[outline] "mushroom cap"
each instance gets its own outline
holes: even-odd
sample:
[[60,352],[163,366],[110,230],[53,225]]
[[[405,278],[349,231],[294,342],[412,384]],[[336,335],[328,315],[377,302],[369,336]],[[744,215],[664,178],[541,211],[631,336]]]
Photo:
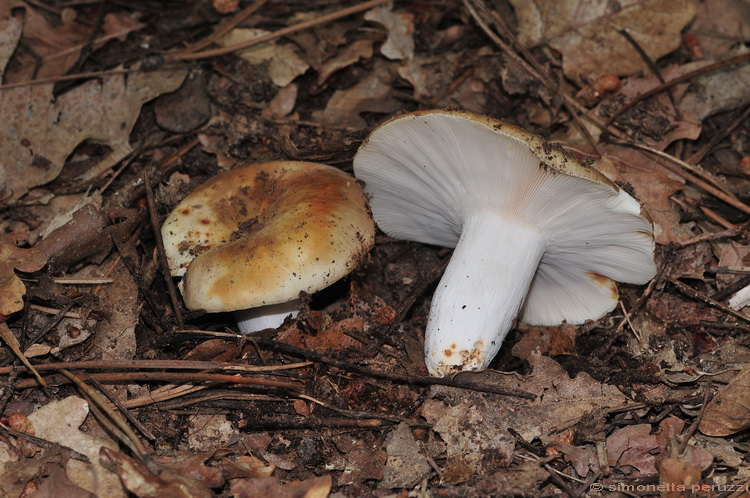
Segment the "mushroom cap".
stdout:
[[[354,175],[364,182],[376,223],[387,234],[393,237],[454,248],[460,237],[465,219],[477,210],[488,209],[536,229],[544,236],[545,250],[531,284],[519,318],[528,324],[549,325],[563,322],[576,323],[598,318],[616,306],[618,295],[614,281],[642,284],[655,275],[653,226],[638,202],[598,171],[581,163],[562,149],[529,132],[495,119],[459,110],[435,110],[408,113],[390,119],[375,129],[360,147],[354,159]],[[505,250],[500,241],[496,251]]]
[[170,270],[175,276],[184,274],[182,289],[185,304],[190,309],[204,309],[209,312],[230,311],[286,302],[299,297],[300,292],[312,293],[329,286],[352,271],[366,255],[374,243],[374,223],[370,215],[366,197],[353,177],[331,166],[306,162],[279,161],[244,165],[218,175],[203,183],[178,204],[164,222],[161,230]]

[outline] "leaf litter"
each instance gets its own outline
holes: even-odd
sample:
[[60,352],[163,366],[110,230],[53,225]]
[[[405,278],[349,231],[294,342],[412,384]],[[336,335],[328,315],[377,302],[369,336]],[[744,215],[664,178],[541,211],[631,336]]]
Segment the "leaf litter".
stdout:
[[[738,0],[605,2],[569,1],[330,2],[315,8],[282,1],[190,3],[178,9],[141,3],[72,4],[64,8],[14,0],[0,8],[0,112],[7,133],[0,134],[0,300],[4,334],[0,348],[0,488],[5,495],[127,496],[603,496],[609,492],[670,496],[747,492],[750,479],[747,363],[750,359],[750,307],[742,304],[750,284],[750,247],[747,236],[750,148],[747,5]],[[544,328],[519,324],[489,371],[437,381],[427,378],[420,350],[433,286],[450,251],[379,237],[367,262],[346,280],[305,299],[301,315],[254,337],[237,337],[233,317],[186,311],[161,271],[154,231],[169,210],[199,183],[242,162],[290,159],[323,161],[350,172],[352,156],[370,129],[399,111],[453,106],[497,117],[536,131],[585,158],[643,202],[655,225],[659,274],[647,287],[620,286],[621,305],[597,322]]]

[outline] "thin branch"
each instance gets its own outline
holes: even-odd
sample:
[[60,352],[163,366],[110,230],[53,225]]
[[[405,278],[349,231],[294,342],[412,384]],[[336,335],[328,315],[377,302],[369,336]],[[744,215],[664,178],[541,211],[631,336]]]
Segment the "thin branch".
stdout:
[[[587,141],[596,152],[599,158],[603,156],[598,144],[582,121],[571,98],[560,89],[546,74],[535,58],[522,47],[500,19],[493,15],[480,0],[463,0],[465,6],[475,21],[485,33],[495,44],[533,77],[540,81],[551,91],[559,97],[571,116],[580,132],[584,135]],[[502,40],[484,21],[471,3],[472,1],[477,4],[494,23],[498,27],[503,30],[505,36],[512,40],[520,52],[524,55],[525,59],[516,54],[509,45]]]
[[371,0],[366,2],[330,13],[310,20],[304,21],[246,41],[235,45],[200,52],[190,53],[182,53],[182,52],[166,54],[165,59],[168,61],[179,61],[196,60],[214,57],[231,53],[273,40],[313,27],[328,23],[372,8],[386,3],[392,0]]
[[693,71],[686,73],[635,97],[626,104],[611,115],[605,125],[610,126],[616,118],[629,109],[641,102],[668,89],[675,85],[718,70],[727,67],[744,63],[750,60],[750,53],[746,53],[741,55],[725,59],[708,65]]

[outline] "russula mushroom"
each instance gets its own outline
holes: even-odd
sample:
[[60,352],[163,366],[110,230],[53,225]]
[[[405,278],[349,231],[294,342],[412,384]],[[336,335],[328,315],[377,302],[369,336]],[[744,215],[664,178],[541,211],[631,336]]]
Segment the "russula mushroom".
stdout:
[[297,313],[300,292],[312,293],[325,288],[350,273],[366,255],[374,243],[374,223],[369,213],[366,197],[353,177],[331,166],[306,162],[278,161],[240,166],[211,178],[193,191],[178,204],[165,220],[161,230],[170,270],[174,276],[184,276],[180,286],[187,309],[203,309],[209,312],[236,311],[240,330],[245,333],[279,326],[288,315]]
[[354,160],[354,175],[364,182],[376,224],[391,237],[456,248],[433,297],[425,338],[425,360],[430,375],[441,376],[464,370],[486,369],[517,318],[531,325],[549,325],[597,319],[614,308],[619,298],[615,281],[643,284],[655,275],[653,225],[637,201],[597,171],[581,163],[538,136],[498,120],[454,109],[408,113],[388,120],[373,131],[358,150]]

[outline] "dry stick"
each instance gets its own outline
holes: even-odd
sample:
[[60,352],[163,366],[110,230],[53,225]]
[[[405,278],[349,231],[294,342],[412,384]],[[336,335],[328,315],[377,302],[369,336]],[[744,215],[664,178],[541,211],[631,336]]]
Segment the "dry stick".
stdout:
[[298,395],[299,398],[310,401],[318,405],[348,417],[363,419],[377,419],[395,423],[405,422],[411,426],[432,427],[431,424],[414,419],[381,413],[345,409],[339,408],[307,395]]
[[196,404],[217,401],[270,401],[279,402],[286,401],[286,399],[262,394],[241,393],[229,392],[215,392],[203,394],[199,396],[183,400],[173,401],[169,401],[177,396],[167,399],[155,399],[148,403],[133,404],[138,398],[133,400],[129,400],[125,403],[127,407],[131,408],[147,406],[151,404],[161,403],[159,409],[164,411],[169,410],[173,410]]
[[643,145],[633,142],[626,142],[617,140],[612,142],[621,145],[636,148],[657,156],[667,159],[667,163],[658,163],[663,167],[680,176],[721,200],[730,205],[747,214],[750,214],[750,207],[739,200],[732,194],[719,189],[711,185],[705,181],[684,170],[689,169],[696,171],[690,165],[668,154],[648,146]]
[[706,233],[699,235],[679,244],[680,247],[685,247],[706,241],[709,241],[725,239],[737,237],[741,235],[750,228],[750,221],[748,221],[736,227],[736,228],[713,233]]
[[[299,356],[344,370],[366,376],[417,385],[441,385],[467,389],[529,399],[536,399],[536,395],[528,392],[512,389],[504,389],[496,387],[458,379],[405,375],[379,371],[362,367],[338,360],[315,352],[309,351],[267,338],[254,339],[260,346],[293,356]],[[235,334],[227,334],[233,336]]]
[[165,60],[170,61],[179,61],[196,60],[214,57],[238,51],[306,29],[331,22],[372,8],[386,3],[392,0],[371,0],[366,2],[318,17],[317,18],[295,24],[235,45],[200,52],[190,53],[171,53],[165,55]]
[[[180,372],[112,372],[108,373],[89,373],[90,376],[100,382],[112,383],[117,382],[121,383],[137,381],[160,381],[173,383],[182,382],[192,383],[203,382],[236,384],[288,390],[298,392],[303,387],[300,383],[296,383],[234,375],[228,375],[197,372],[184,373]],[[60,385],[65,383],[65,379],[57,375],[45,377],[50,385]],[[36,386],[33,379],[24,379],[17,382],[18,389]]]
[[116,69],[83,73],[45,78],[29,81],[19,82],[0,85],[0,91],[15,88],[26,86],[32,86],[81,79],[94,78],[106,76],[127,74],[142,70],[135,68],[129,69]]
[[4,321],[0,323],[0,337],[24,365],[28,369],[34,374],[36,381],[43,387],[47,387],[47,384],[34,367],[30,363],[24,354],[19,343],[18,342],[13,333]]
[[690,164],[697,164],[719,143],[723,140],[746,119],[750,116],[750,105],[747,105],[744,110],[735,117],[729,125],[724,128],[721,133],[716,133],[707,144],[688,158],[686,162]]
[[101,424],[125,444],[141,459],[147,452],[145,447],[135,433],[117,411],[113,410],[108,401],[97,391],[89,386],[79,378],[67,370],[61,370],[60,373],[69,379],[84,395],[89,401],[89,406],[93,413]]
[[305,429],[334,428],[378,428],[391,425],[393,423],[375,419],[369,419],[361,420],[349,418],[322,418],[311,416],[303,419],[293,419],[289,417],[281,417],[261,419],[253,418],[247,423],[247,428],[255,430]]
[[624,327],[625,324],[629,322],[634,315],[638,313],[652,293],[654,289],[662,279],[669,265],[671,258],[671,251],[668,251],[664,256],[661,264],[655,276],[649,283],[647,287],[632,307],[619,322],[607,341],[602,347],[598,349],[596,356],[603,357],[610,349]]
[[702,421],[709,399],[710,394],[712,387],[712,381],[709,379],[706,384],[702,406],[695,420],[691,425],[683,436],[682,440],[678,449],[678,455],[683,454],[690,440],[697,430],[701,421]]
[[58,443],[49,441],[14,429],[0,422],[0,431],[4,432],[14,437],[26,440],[42,448],[51,448],[58,446],[66,452],[70,454],[70,458],[87,463],[91,463],[89,458],[85,455],[67,446],[62,445]]
[[560,98],[579,129],[600,158],[604,155],[591,134],[582,121],[572,100],[549,78],[536,60],[518,41],[497,16],[494,16],[480,0],[472,0],[482,8],[485,15],[492,19],[495,25],[500,28],[524,56],[525,59],[516,54],[498,35],[494,33],[482,19],[476,9],[471,5],[470,0],[463,0],[464,4],[475,21],[490,39],[502,50],[507,53],[510,57],[533,77],[542,82],[546,87]]
[[159,265],[168,291],[173,309],[180,329],[184,328],[184,319],[174,283],[166,256],[164,245],[159,224],[157,211],[152,188],[148,174],[144,170],[143,178],[152,229],[155,238],[157,249]]
[[[635,49],[654,75],[655,75],[663,86],[666,82],[658,67],[645,51],[626,29],[617,30]],[[682,120],[682,114],[678,106],[674,95],[671,88],[667,88],[667,93],[672,106],[675,112],[675,116],[678,120]]]
[[680,281],[672,277],[665,278],[684,294],[693,299],[701,301],[720,310],[725,313],[745,322],[750,324],[750,318],[747,317],[729,307],[724,305],[687,285]]
[[132,414],[111,391],[87,373],[85,379],[93,384],[122,414],[144,437],[150,441],[155,441],[156,437],[150,430],[135,417]]
[[573,490],[562,478],[562,477],[558,475],[558,471],[554,470],[548,463],[543,463],[544,467],[548,472],[553,481],[560,487],[562,491],[566,492],[570,497],[577,497],[581,495]]
[[227,22],[220,24],[214,32],[196,43],[181,50],[177,53],[191,53],[203,49],[216,41],[220,38],[228,33],[238,26],[263,6],[269,0],[257,0],[249,6],[237,14]]
[[[312,362],[302,362],[282,365],[268,366],[255,366],[237,363],[189,360],[119,360],[113,359],[104,361],[98,360],[73,361],[57,363],[43,363],[34,365],[38,371],[59,370],[63,369],[74,370],[105,370],[122,369],[127,370],[131,369],[138,370],[168,370],[172,369],[185,370],[209,370],[251,372],[271,372],[296,369],[309,366]],[[0,374],[8,374],[15,367],[0,367]]]
[[750,53],[746,53],[741,55],[718,61],[691,72],[684,74],[635,97],[626,104],[611,115],[605,124],[606,128],[610,126],[616,118],[629,109],[641,102],[679,83],[690,80],[696,77],[713,72],[720,69],[750,61]]

